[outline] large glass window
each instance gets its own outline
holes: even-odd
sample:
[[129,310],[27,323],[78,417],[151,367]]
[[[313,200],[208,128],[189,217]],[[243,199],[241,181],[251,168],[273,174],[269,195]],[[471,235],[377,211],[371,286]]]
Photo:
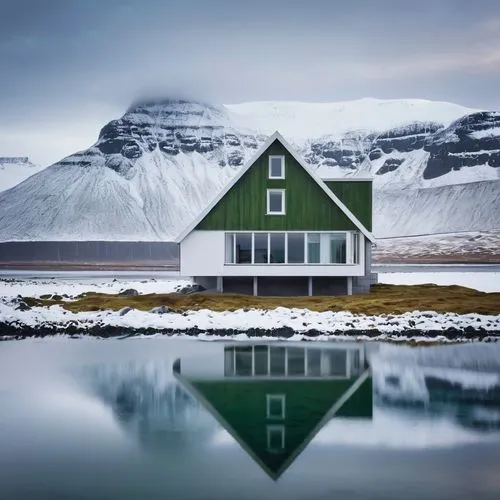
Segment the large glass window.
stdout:
[[315,264],[320,264],[320,233],[308,233],[307,238],[307,257],[308,263]]
[[254,233],[254,263],[258,264],[259,263],[268,263],[268,233]]
[[329,263],[346,263],[346,234],[339,234],[331,233],[330,236],[330,256]]
[[285,170],[284,172],[285,167],[284,156],[274,156],[270,155],[269,158],[269,179],[285,179]]
[[[275,232],[271,233],[257,232],[225,233],[225,264],[232,264],[305,264],[359,264],[362,255],[361,238],[360,234],[356,232],[340,232],[336,233],[322,232],[309,233],[295,232]],[[346,255],[349,247],[350,254]]]
[[304,237],[304,233],[288,233],[288,263],[305,263],[305,252]]
[[285,263],[285,233],[270,233],[270,256],[269,263]]
[[285,190],[281,189],[267,189],[267,215],[285,215]]
[[235,233],[235,239],[236,243],[235,248],[235,263],[248,264],[252,263],[252,233]]

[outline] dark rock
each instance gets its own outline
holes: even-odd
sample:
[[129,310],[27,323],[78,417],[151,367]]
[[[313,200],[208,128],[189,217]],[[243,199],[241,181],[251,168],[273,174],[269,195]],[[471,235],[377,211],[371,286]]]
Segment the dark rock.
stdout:
[[376,172],[376,175],[382,175],[386,173],[391,172],[395,170],[403,163],[403,159],[392,158],[388,158],[384,163],[380,169]]
[[149,313],[158,314],[164,314],[169,313],[174,311],[170,309],[170,308],[164,305],[156,307],[155,307],[150,310]]
[[185,286],[176,290],[177,292],[178,293],[186,295],[189,294],[201,292],[206,290],[206,288],[198,284],[194,283],[195,284]]
[[481,112],[467,115],[455,122],[447,128],[429,137],[423,148],[430,153],[428,162],[423,173],[424,179],[432,179],[446,174],[454,170],[459,170],[465,167],[487,164],[492,167],[496,168],[500,167],[500,140],[499,136],[491,137],[478,137],[474,135],[495,128],[500,128],[500,113],[490,112]]
[[122,156],[131,159],[139,158],[142,154],[142,152],[140,148],[137,144],[133,143],[128,143],[122,147],[121,152]]
[[136,290],[134,289],[126,289],[121,291],[117,294],[120,296],[138,296],[139,294],[140,293]]
[[230,166],[242,166],[244,157],[242,152],[240,151],[233,151],[227,156],[227,161]]
[[369,152],[369,159],[372,161],[382,157],[383,153],[383,151],[382,150],[377,148]]
[[120,316],[124,316],[133,309],[130,307],[124,307],[118,311],[118,315]]

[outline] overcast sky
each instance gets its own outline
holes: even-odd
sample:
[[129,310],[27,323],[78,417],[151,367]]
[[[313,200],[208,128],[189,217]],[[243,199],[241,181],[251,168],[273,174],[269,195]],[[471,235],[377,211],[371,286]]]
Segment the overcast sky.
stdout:
[[95,142],[100,128],[108,121],[121,115],[132,101],[145,95],[166,96],[189,96],[217,103],[232,103],[256,100],[338,101],[366,97],[389,98],[420,98],[449,101],[480,109],[500,109],[500,0],[176,0],[0,0],[0,155],[29,155],[37,163],[48,164]]

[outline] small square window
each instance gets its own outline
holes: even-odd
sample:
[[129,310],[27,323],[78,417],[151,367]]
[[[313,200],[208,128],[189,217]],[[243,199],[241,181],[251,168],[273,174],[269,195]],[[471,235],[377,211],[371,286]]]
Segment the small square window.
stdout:
[[281,420],[285,418],[285,395],[272,395],[268,394],[266,397],[266,418],[271,419],[281,419]]
[[285,448],[285,427],[281,425],[270,425],[266,427],[267,435],[267,447],[268,451],[276,453],[283,452]]
[[278,190],[269,189],[267,192],[267,215],[285,215],[285,190]]
[[284,156],[275,156],[271,155],[269,158],[269,179],[285,179],[285,160]]

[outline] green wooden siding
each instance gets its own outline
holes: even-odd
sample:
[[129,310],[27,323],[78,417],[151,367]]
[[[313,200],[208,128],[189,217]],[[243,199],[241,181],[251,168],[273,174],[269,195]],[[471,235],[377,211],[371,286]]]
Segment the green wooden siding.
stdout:
[[[201,381],[193,382],[193,386],[203,395],[259,460],[273,473],[278,473],[287,460],[300,448],[330,409],[353,383],[355,379],[349,380],[306,380],[300,381],[280,380],[258,381],[254,380],[238,381]],[[351,417],[372,417],[372,381],[370,376],[352,397],[352,404],[349,399],[336,416]],[[285,420],[267,419],[266,398],[267,394],[286,395]],[[285,449],[281,452],[270,452],[267,448],[267,425],[285,425]]]
[[[206,230],[261,230],[265,231],[280,230],[354,230],[355,226],[293,157],[279,141],[275,141],[198,225],[195,229]],[[267,189],[286,189],[286,215],[266,215]],[[268,155],[285,155],[285,180],[268,179]]]
[[324,181],[331,190],[347,207],[366,228],[368,231],[372,231],[372,181]]

